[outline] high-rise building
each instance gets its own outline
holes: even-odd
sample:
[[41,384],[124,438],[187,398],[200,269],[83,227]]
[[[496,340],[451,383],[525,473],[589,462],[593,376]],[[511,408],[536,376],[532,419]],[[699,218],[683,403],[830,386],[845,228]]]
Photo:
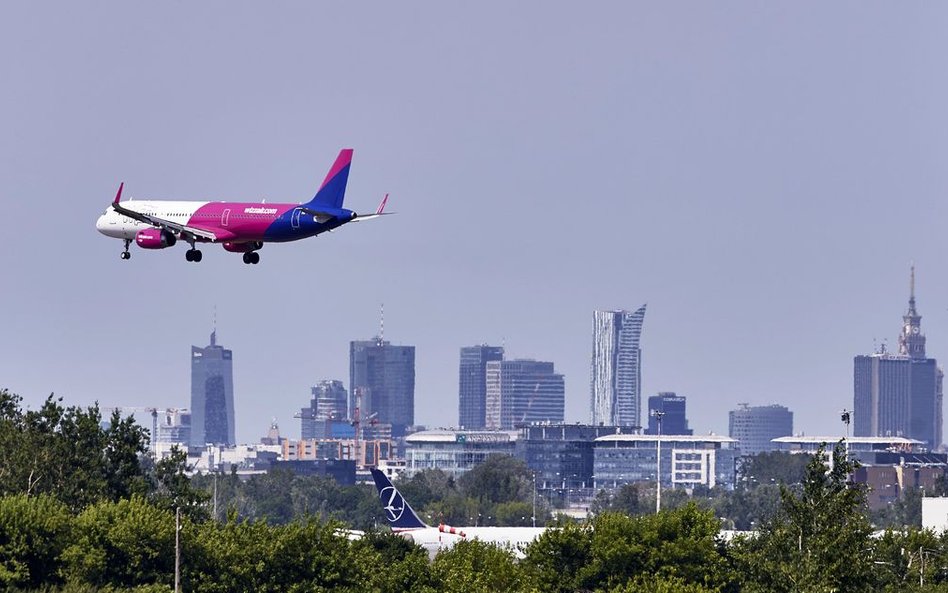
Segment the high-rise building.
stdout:
[[488,362],[503,360],[504,348],[495,346],[481,345],[480,346],[462,347],[460,351],[459,380],[459,427],[467,429],[480,429],[485,427],[486,393],[486,371]]
[[531,360],[503,360],[486,362],[486,403],[485,418],[486,428],[496,430],[510,430],[520,425],[536,422],[562,422],[564,417],[565,397],[565,385],[563,375],[555,373],[553,363]]
[[740,404],[740,409],[729,411],[729,436],[738,441],[742,455],[755,455],[759,453],[773,451],[780,447],[771,441],[776,438],[792,436],[793,432],[793,413],[787,408],[781,405],[774,404],[765,406],[749,406],[745,404]]
[[591,415],[593,424],[624,426],[640,426],[641,396],[641,357],[640,340],[646,307],[644,305],[633,312],[621,310],[613,311],[595,311],[593,317],[593,345],[591,369]]
[[920,328],[921,316],[917,313],[915,298],[915,274],[912,266],[908,310],[903,317],[898,354],[890,354],[883,348],[872,355],[859,355],[854,358],[854,401],[853,420],[855,436],[901,436],[921,441],[931,450],[942,444],[942,424],[943,374],[935,359],[926,357],[926,339]]
[[192,448],[202,448],[208,444],[232,446],[236,445],[235,432],[232,351],[224,348],[216,343],[216,330],[211,333],[209,346],[203,348],[192,346],[191,355],[191,433],[190,444]]
[[655,435],[659,434],[658,423],[658,418],[655,412],[661,412],[661,435],[692,435],[693,431],[689,428],[686,413],[686,398],[673,392],[662,392],[648,398],[648,434]]
[[378,422],[391,424],[393,437],[404,436],[406,428],[414,423],[415,346],[394,346],[380,338],[368,341],[351,341],[350,346],[350,381],[349,408],[353,413],[361,398],[360,415],[364,418],[377,414],[375,418]]
[[312,398],[308,407],[302,408],[300,413],[301,423],[301,438],[306,439],[323,438],[323,430],[319,430],[325,426],[327,421],[345,421],[348,416],[348,394],[342,382],[337,380],[324,380],[311,388]]

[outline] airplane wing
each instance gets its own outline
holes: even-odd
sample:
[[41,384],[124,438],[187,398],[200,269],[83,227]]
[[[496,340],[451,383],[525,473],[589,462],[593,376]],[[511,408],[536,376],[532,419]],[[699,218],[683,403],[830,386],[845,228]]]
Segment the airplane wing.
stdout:
[[112,204],[113,209],[120,214],[138,221],[179,234],[184,238],[190,235],[192,238],[201,240],[214,242],[219,240],[218,236],[213,232],[195,227],[184,225],[155,216],[150,214],[138,212],[127,208],[120,204],[120,200],[123,184],[122,184]]

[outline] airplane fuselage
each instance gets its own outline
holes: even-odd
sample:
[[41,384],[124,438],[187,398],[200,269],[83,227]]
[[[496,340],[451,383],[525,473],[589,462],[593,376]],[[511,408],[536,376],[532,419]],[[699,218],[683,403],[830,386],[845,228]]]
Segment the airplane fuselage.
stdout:
[[460,530],[464,535],[445,531],[438,527],[426,527],[414,529],[397,530],[398,535],[406,538],[423,547],[432,559],[441,550],[450,548],[460,541],[469,540],[476,540],[497,545],[503,547],[508,547],[519,557],[523,556],[521,551],[523,547],[532,542],[548,528],[534,527],[470,527],[456,528],[455,532]]
[[[209,231],[218,237],[217,242],[238,244],[252,242],[287,242],[311,237],[338,227],[351,220],[350,211],[343,211],[346,215],[321,222],[316,217],[305,212],[300,204],[219,202],[168,201],[133,200],[123,203],[125,208],[174,222],[181,225]],[[97,220],[96,229],[106,236],[134,241],[140,232],[153,226],[125,216],[110,208]]]

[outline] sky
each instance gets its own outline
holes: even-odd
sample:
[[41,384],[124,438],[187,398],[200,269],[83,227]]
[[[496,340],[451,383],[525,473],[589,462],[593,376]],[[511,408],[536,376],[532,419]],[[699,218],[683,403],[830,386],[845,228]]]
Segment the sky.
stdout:
[[[415,422],[435,427],[457,424],[458,348],[481,343],[503,344],[509,356],[553,361],[566,380],[566,421],[588,421],[592,310],[648,306],[643,333],[643,398],[664,390],[687,396],[689,421],[697,433],[727,434],[727,412],[739,403],[788,405],[796,433],[841,435],[840,409],[853,407],[852,359],[886,340],[893,350],[908,300],[910,264],[917,266],[917,299],[930,356],[948,361],[948,277],[946,270],[948,195],[948,6],[939,3],[571,2],[228,2],[5,2],[0,5],[0,383],[35,408],[53,391],[69,405],[188,407],[190,345],[206,345],[216,317],[218,342],[233,350],[238,441],[257,441],[274,417],[288,437],[300,435],[293,413],[308,404],[310,386],[323,379],[348,380],[348,342],[377,335],[383,302],[386,340],[416,346]],[[154,199],[307,201],[342,147],[355,148],[345,206],[366,213],[388,192],[391,216],[301,242],[266,245],[256,266],[209,245],[200,264],[186,263],[183,246],[119,258],[122,242],[99,235],[93,225],[124,180],[126,196]]]

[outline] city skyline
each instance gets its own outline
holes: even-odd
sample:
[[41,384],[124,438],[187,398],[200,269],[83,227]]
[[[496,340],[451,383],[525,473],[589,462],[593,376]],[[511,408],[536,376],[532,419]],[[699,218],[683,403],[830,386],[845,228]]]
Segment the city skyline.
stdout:
[[[589,420],[589,312],[649,303],[641,393],[687,393],[694,434],[727,434],[727,411],[741,402],[786,404],[807,434],[844,434],[838,411],[852,406],[852,358],[886,336],[895,349],[892,313],[905,310],[904,271],[916,261],[929,355],[942,361],[948,352],[948,238],[942,228],[948,217],[947,83],[943,77],[948,5],[762,4],[752,11],[715,5],[607,3],[592,11],[563,4],[524,4],[468,8],[446,5],[414,10],[382,2],[366,6],[288,4],[277,12],[212,1],[184,6],[15,3],[5,7],[0,46],[9,57],[0,109],[8,126],[0,146],[5,231],[0,329],[14,339],[0,342],[0,382],[36,409],[51,392],[84,404],[188,406],[187,346],[205,342],[215,304],[234,362],[238,441],[257,440],[274,417],[289,432],[315,380],[347,377],[349,340],[376,334],[378,304],[386,304],[386,334],[417,347],[415,422],[435,426],[455,423],[458,347],[485,342],[504,346],[508,356],[552,360],[565,379],[567,421]],[[356,149],[346,200],[357,210],[373,209],[387,192],[392,217],[300,245],[267,245],[257,267],[209,249],[198,267],[176,254],[142,252],[126,263],[93,227],[122,182],[130,199],[182,198],[284,202],[306,201],[342,145]],[[38,218],[37,206],[57,214]]]

